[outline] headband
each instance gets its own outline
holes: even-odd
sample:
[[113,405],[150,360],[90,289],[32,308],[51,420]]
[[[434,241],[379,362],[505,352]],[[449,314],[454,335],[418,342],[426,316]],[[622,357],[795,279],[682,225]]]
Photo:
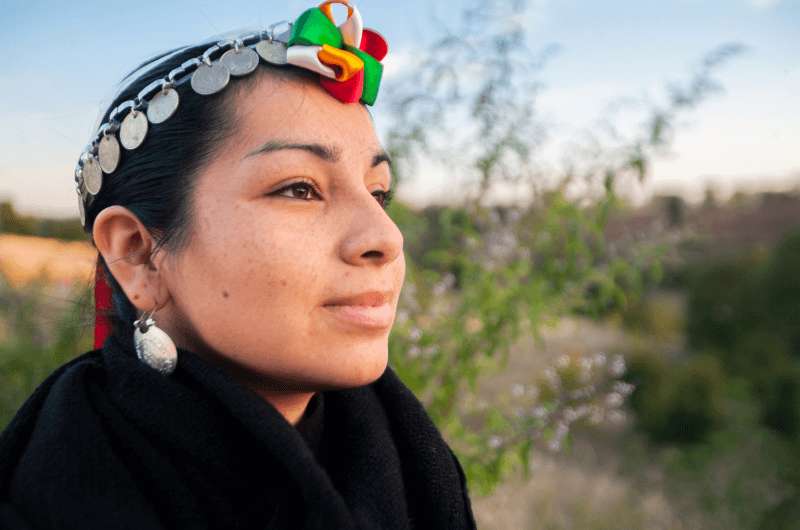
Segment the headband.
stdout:
[[[246,76],[256,70],[262,60],[271,65],[291,65],[317,73],[322,87],[340,102],[373,105],[377,97],[383,70],[381,62],[389,50],[383,37],[375,31],[364,27],[358,9],[347,0],[326,0],[317,7],[306,10],[293,23],[283,22],[271,25],[267,30],[246,33],[213,43],[201,54],[186,61],[163,77],[150,82],[132,99],[124,101],[111,110],[106,121],[100,125],[80,156],[74,172],[81,225],[86,228],[86,210],[102,189],[104,175],[113,173],[119,166],[124,150],[131,151],[141,147],[151,126],[166,122],[177,110],[181,99],[175,88],[188,82],[194,92],[201,95],[215,94],[226,87],[232,77]],[[100,348],[112,329],[106,313],[111,309],[111,289],[98,264],[95,277],[95,348]],[[341,4],[347,8],[347,17],[343,23],[336,25],[332,4]],[[158,60],[166,60],[175,53],[183,51],[184,47]]]

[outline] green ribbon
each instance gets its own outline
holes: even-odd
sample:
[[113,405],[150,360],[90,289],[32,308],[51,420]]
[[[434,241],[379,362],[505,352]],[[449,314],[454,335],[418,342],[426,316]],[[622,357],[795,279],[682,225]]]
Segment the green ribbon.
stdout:
[[376,100],[382,76],[383,66],[377,59],[365,52],[355,47],[345,44],[340,29],[317,7],[307,10],[298,17],[292,26],[291,34],[287,45],[321,46],[324,44],[351,52],[361,58],[364,64],[364,77],[361,101],[371,106]]
[[364,63],[364,76],[363,89],[361,99],[365,104],[373,105],[377,97],[379,87],[382,76],[383,65],[371,55],[359,49],[352,46],[346,45],[346,50],[358,56]]
[[319,45],[326,44],[338,48],[342,48],[343,42],[343,38],[338,27],[334,25],[326,15],[318,8],[310,8],[301,14],[292,26],[290,38],[287,45],[290,46],[297,44],[302,45]]

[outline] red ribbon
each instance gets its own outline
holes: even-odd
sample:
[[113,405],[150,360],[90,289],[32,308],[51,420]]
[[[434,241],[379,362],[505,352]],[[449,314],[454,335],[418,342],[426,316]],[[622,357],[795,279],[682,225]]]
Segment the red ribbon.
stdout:
[[98,260],[95,273],[95,284],[94,288],[95,310],[94,347],[96,349],[101,348],[106,338],[111,334],[111,323],[109,315],[112,305],[112,291],[110,285],[106,280],[104,272],[99,259]]

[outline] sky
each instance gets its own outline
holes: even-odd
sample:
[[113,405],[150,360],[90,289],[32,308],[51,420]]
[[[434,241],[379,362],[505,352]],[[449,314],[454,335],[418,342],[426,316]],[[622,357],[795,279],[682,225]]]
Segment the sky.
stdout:
[[[724,65],[715,76],[724,88],[682,122],[670,155],[657,159],[647,182],[630,193],[639,202],[654,193],[679,192],[694,200],[711,184],[724,195],[738,189],[782,189],[800,183],[800,0],[530,0],[531,10],[526,18],[532,50],[557,44],[559,51],[540,74],[545,87],[538,101],[538,112],[548,123],[553,153],[566,148],[564,141],[592,124],[615,99],[658,94],[667,82],[684,80],[706,52],[724,43],[741,43],[747,49]],[[274,1],[149,0],[115,1],[0,0],[0,48],[6,51],[0,73],[0,199],[11,198],[20,211],[49,216],[73,216],[78,213],[72,173],[79,154],[91,136],[101,104],[115,91],[115,84],[137,64],[156,53],[237,28],[265,27],[275,21],[291,20],[314,3],[294,0]],[[406,0],[399,2],[364,0],[357,2],[366,26],[378,29],[388,40],[391,51],[384,61],[386,81],[403,76],[407,59],[436,36],[436,22],[452,20],[469,0],[438,1]],[[397,197],[420,205],[441,200],[451,185],[441,173],[433,171],[399,187]]]

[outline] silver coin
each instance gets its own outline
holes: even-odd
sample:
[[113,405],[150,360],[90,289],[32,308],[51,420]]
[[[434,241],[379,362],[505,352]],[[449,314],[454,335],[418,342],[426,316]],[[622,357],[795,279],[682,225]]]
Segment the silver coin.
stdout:
[[209,66],[205,64],[201,64],[192,75],[191,81],[191,85],[194,91],[202,95],[208,95],[213,94],[221,90],[228,84],[230,77],[230,72],[227,67],[219,62],[215,62]]
[[229,50],[220,57],[220,62],[225,65],[233,76],[241,76],[251,73],[259,65],[259,55],[252,49],[248,47],[242,47],[237,51],[234,49]]
[[145,113],[135,110],[131,110],[123,120],[120,126],[119,137],[120,142],[125,149],[132,150],[140,146],[144,140],[148,130],[148,121]]
[[256,44],[256,50],[259,56],[269,63],[279,65],[283,65],[287,64],[287,47],[285,43],[274,40],[262,40]]
[[114,172],[118,165],[120,158],[120,147],[116,137],[112,134],[106,134],[101,139],[98,146],[98,160],[101,168],[106,174]]
[[81,225],[85,227],[86,221],[86,216],[85,207],[82,195],[78,194],[78,205]]
[[177,91],[172,88],[168,88],[155,94],[149,102],[147,109],[147,117],[152,124],[158,124],[164,122],[172,116],[178,107],[179,103],[179,96]]
[[93,156],[89,156],[84,161],[82,169],[83,186],[86,191],[92,195],[97,195],[102,187],[102,170],[98,161]]
[[134,332],[134,344],[138,359],[140,360],[164,375],[168,375],[175,370],[177,363],[177,351],[176,346],[169,336],[157,326],[150,326],[146,332],[142,332],[137,326]]

